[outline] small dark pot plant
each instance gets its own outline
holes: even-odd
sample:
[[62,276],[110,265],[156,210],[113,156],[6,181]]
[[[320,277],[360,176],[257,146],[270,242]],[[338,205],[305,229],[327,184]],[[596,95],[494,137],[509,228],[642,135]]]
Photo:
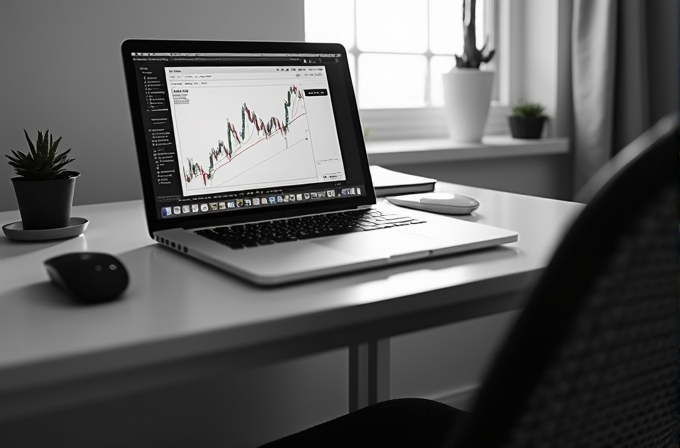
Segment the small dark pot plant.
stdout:
[[15,172],[19,177],[12,178],[24,230],[52,229],[68,226],[75,187],[75,182],[80,173],[65,170],[66,165],[75,160],[67,158],[71,149],[61,153],[57,151],[61,136],[55,141],[47,130],[44,134],[39,131],[34,145],[25,129],[24,132],[29,148],[29,153],[11,150],[12,155],[6,155]]
[[544,113],[544,108],[541,104],[525,102],[512,107],[510,116],[508,118],[512,137],[522,139],[539,139],[542,134],[544,123],[547,117]]

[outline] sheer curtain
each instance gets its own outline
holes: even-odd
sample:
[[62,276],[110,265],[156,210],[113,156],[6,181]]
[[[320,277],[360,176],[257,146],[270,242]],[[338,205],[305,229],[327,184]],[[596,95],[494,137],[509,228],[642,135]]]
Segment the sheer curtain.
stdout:
[[[677,0],[573,0],[572,35],[572,83],[574,118],[574,191],[578,191],[589,178],[613,155],[649,127],[659,114],[651,112],[651,93],[677,95]],[[660,35],[650,26],[657,26],[659,13],[673,13],[673,22],[666,21],[658,26],[667,26],[670,22],[675,31],[666,33],[665,38],[672,36],[667,44],[676,51],[654,48],[659,42],[650,43],[650,36]],[[672,54],[666,65],[649,60],[652,53],[658,59]],[[658,73],[657,69],[660,65],[674,71],[675,75],[671,73]],[[665,90],[653,85],[656,81],[669,84]],[[650,21],[649,13],[655,14]]]

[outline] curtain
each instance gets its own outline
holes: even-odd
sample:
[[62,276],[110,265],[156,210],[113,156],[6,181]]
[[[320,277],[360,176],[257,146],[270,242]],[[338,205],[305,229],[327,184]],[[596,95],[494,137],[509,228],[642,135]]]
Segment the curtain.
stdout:
[[574,187],[577,192],[593,174],[610,158],[612,142],[615,63],[615,54],[616,20],[618,2],[614,0],[575,0],[572,23],[572,84],[574,115]]
[[650,2],[643,0],[574,0],[572,23],[572,83],[574,119],[574,192],[578,191],[593,174],[617,152],[628,144],[650,126],[650,82],[649,78],[647,12]]

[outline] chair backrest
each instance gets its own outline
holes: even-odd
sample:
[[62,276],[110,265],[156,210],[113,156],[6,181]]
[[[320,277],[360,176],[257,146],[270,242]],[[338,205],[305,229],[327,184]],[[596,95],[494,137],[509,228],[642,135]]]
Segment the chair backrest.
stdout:
[[543,274],[529,294],[526,307],[509,333],[486,376],[468,423],[452,433],[450,447],[601,447],[632,448],[677,446],[678,423],[680,322],[678,284],[678,152],[680,143],[676,115],[662,120],[621,152],[592,179],[586,190],[587,205],[571,226]]

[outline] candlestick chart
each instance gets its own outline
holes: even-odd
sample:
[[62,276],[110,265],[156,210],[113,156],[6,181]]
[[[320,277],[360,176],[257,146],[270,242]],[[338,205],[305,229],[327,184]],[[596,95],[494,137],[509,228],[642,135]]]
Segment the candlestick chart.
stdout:
[[[216,189],[226,190],[278,184],[301,183],[316,179],[304,91],[297,85],[269,86],[228,87],[192,92],[190,103],[194,109],[181,108],[175,119],[192,123],[184,132],[180,131],[181,155],[185,194],[198,194]],[[205,119],[196,119],[197,113]]]

